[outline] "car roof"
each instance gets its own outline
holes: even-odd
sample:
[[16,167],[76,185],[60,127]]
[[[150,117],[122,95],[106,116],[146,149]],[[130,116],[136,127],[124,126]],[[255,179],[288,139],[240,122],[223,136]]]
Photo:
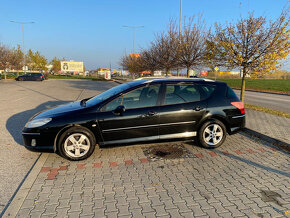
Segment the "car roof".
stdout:
[[219,83],[223,83],[224,85],[224,82],[216,81],[210,79],[202,78],[196,78],[178,77],[161,77],[159,78],[150,78],[138,79],[128,83],[129,84],[133,86],[141,84],[150,83],[167,82],[197,82],[201,83],[206,82]]

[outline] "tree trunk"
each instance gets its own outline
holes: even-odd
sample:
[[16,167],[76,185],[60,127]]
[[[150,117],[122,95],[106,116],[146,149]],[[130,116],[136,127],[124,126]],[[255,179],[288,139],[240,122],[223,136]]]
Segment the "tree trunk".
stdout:
[[245,84],[246,86],[245,82],[246,70],[245,66],[243,69],[242,79],[241,90],[240,96],[240,100],[244,103],[244,99],[245,89]]
[[7,73],[8,72],[4,71],[4,77],[5,81],[7,78]]
[[132,75],[132,79],[135,80],[135,76],[133,72]]
[[170,71],[168,70],[170,69],[166,69],[166,75],[167,77]]
[[190,68],[188,66],[187,68],[187,77],[189,78],[190,77],[189,73],[190,73],[189,70],[190,72]]

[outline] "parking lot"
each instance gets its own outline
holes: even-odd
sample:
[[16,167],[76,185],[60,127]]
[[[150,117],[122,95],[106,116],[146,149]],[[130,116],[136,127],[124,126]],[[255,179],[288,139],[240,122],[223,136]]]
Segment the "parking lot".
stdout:
[[42,82],[32,82],[26,81],[22,82],[10,81],[0,81],[0,100],[1,104],[0,111],[1,116],[0,117],[0,145],[1,149],[0,156],[0,162],[1,166],[0,171],[0,211],[2,211],[8,201],[36,159],[40,154],[28,151],[20,145],[22,141],[21,131],[28,119],[36,113],[50,107],[83,98],[95,95],[117,84],[111,82],[103,83],[83,80],[79,81],[71,80],[49,80]]
[[[23,196],[24,201],[14,213],[21,217],[63,217],[67,216],[78,217],[189,217],[280,217],[287,216],[290,205],[290,159],[288,154],[261,141],[256,141],[244,133],[229,136],[224,145],[218,149],[208,150],[198,147],[193,141],[119,146],[97,149],[89,159],[79,162],[70,162],[52,153],[47,155],[36,174],[27,195]],[[1,165],[0,176],[0,211],[3,210],[8,201],[39,156],[39,154],[28,151],[21,146],[21,129],[32,115],[46,108],[95,95],[117,84],[113,82],[99,82],[84,80],[49,80],[42,82],[0,82],[1,117],[0,160]],[[170,153],[162,152],[164,146],[172,148]]]

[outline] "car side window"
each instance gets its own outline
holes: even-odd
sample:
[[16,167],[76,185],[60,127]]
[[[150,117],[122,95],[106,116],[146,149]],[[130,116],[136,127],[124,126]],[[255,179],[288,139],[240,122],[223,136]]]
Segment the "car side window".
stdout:
[[214,85],[203,84],[198,86],[201,88],[201,92],[203,92],[203,97],[201,98],[205,99],[209,98],[215,90],[216,88],[216,86]]
[[168,84],[166,87],[165,101],[164,104],[167,105],[172,104],[176,104],[190,102],[195,102],[200,101],[201,97],[199,92],[195,85],[191,84]]
[[160,84],[155,85],[147,86],[136,89],[117,98],[113,100],[106,105],[105,106],[102,111],[111,111],[115,109],[120,105],[124,105],[125,109],[140,108],[154,106],[156,105],[159,91],[160,87]]

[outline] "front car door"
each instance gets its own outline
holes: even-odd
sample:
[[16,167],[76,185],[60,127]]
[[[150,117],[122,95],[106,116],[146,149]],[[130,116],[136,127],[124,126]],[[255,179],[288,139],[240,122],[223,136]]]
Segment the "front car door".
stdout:
[[[98,116],[98,121],[103,139],[103,144],[129,143],[132,142],[158,139],[159,106],[160,92],[161,84],[147,84],[133,90],[114,99],[104,106],[102,108]],[[122,114],[117,114],[113,111],[121,105],[125,106],[125,110]]]
[[202,97],[200,93],[200,87],[193,83],[175,82],[177,83],[170,82],[165,84],[163,91],[163,98],[159,113],[160,127],[159,131],[160,135],[160,139],[179,138],[184,138],[196,136],[197,132],[197,125],[202,117],[206,110],[207,104],[206,100],[202,100]]

